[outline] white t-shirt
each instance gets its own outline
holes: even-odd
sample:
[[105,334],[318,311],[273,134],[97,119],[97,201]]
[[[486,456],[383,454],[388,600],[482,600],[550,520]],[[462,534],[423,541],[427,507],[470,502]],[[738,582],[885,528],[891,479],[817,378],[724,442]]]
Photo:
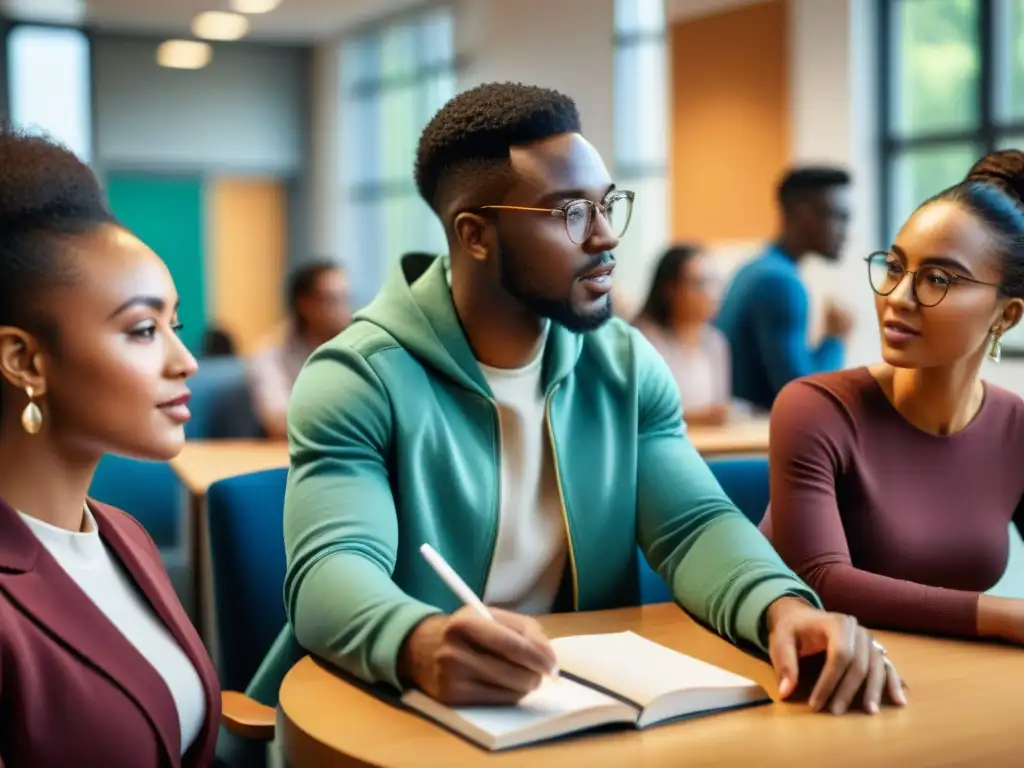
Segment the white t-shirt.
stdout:
[[497,540],[483,600],[486,604],[526,614],[547,613],[552,609],[563,576],[567,552],[566,531],[546,421],[545,398],[541,388],[541,373],[546,330],[532,360],[520,369],[498,369],[481,364],[481,368],[498,404],[501,448],[501,505]]
[[96,520],[86,507],[87,532],[73,532],[49,524],[23,513],[18,513],[37,538],[71,578],[160,675],[167,685],[175,703],[181,728],[181,751],[183,756],[200,733],[206,716],[206,702],[201,680],[191,661],[137,588],[118,560],[109,550],[100,536]]

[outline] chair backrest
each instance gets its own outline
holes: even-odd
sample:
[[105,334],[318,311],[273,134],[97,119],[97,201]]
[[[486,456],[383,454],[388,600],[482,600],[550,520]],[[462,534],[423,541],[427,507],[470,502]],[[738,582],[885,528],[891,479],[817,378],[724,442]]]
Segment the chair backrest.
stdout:
[[770,487],[767,455],[725,457],[708,460],[708,465],[725,492],[744,515],[756,525],[760,524],[769,503],[770,495]]
[[[744,515],[756,525],[760,523],[769,502],[768,456],[743,456],[712,459],[706,462],[725,492]],[[673,599],[670,589],[661,578],[651,567],[641,551],[639,555],[640,585],[640,604],[667,602]]]
[[181,504],[181,492],[179,483],[173,471],[167,463],[145,461],[106,454],[100,461],[90,487],[89,494],[92,498],[125,511],[140,522],[160,549],[171,549],[179,544]]
[[236,357],[218,357],[200,359],[198,373],[188,382],[193,395],[190,407],[193,417],[186,426],[186,436],[190,439],[239,439],[263,437],[264,433],[255,411],[246,378],[244,361]]
[[226,690],[244,691],[286,622],[283,595],[286,562],[283,538],[283,508],[287,469],[276,469],[226,479],[211,485],[207,493],[207,514],[211,552],[222,687]]

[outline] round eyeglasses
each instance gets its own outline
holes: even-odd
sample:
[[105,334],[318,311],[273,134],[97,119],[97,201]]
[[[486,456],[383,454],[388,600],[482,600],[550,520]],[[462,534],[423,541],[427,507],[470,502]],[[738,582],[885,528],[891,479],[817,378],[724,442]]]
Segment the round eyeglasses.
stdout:
[[616,238],[621,238],[629,226],[635,194],[631,191],[615,190],[607,195],[601,204],[583,199],[573,200],[558,208],[546,208],[500,205],[479,206],[479,210],[504,210],[534,212],[563,217],[568,238],[575,244],[583,244],[591,236],[597,213],[601,213],[608,223],[610,230]]
[[985,282],[955,274],[944,268],[934,265],[925,265],[916,270],[907,270],[898,257],[888,251],[879,251],[868,255],[867,260],[869,281],[873,291],[880,296],[887,296],[893,293],[907,274],[912,275],[913,282],[912,287],[914,299],[921,307],[935,307],[945,298],[950,286],[959,283],[968,283],[995,287],[998,284]]

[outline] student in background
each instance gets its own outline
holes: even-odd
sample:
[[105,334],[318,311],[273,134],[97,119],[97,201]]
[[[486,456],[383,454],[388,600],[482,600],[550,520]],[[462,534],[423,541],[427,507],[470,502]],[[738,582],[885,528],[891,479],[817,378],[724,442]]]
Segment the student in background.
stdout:
[[[685,436],[676,386],[664,362],[636,330],[612,316],[613,251],[629,222],[633,194],[615,187],[598,152],[580,134],[579,114],[573,100],[550,89],[496,82],[462,92],[437,113],[419,139],[415,175],[419,192],[446,226],[450,257],[412,257],[395,264],[382,291],[350,329],[316,351],[297,381],[289,428],[291,457],[284,525],[288,562],[285,595],[291,626],[304,649],[367,681],[417,687],[448,704],[509,704],[537,686],[554,661],[554,651],[533,615],[561,610],[597,610],[636,603],[638,543],[684,607],[725,637],[771,651],[785,698],[797,680],[799,655],[828,652],[812,705],[842,713],[856,702],[874,713],[885,692],[901,701],[899,679],[878,645],[848,617],[819,611],[816,596],[788,571],[765,539],[734,506]],[[493,622],[460,605],[417,552],[424,542],[435,547],[495,611]],[[292,656],[278,643],[278,660],[263,666],[272,692]]]
[[287,412],[292,389],[299,372],[312,351],[344,330],[351,321],[347,278],[342,268],[332,260],[314,260],[299,265],[290,277],[288,287],[288,304],[290,316],[283,340],[263,350],[251,358],[248,364],[247,376],[257,414],[268,437],[281,440],[287,436]]
[[1007,563],[1010,521],[1024,533],[1024,403],[1019,395],[979,379],[983,358],[999,362],[1001,337],[1021,320],[1024,301],[1024,153],[1014,150],[991,154],[977,163],[964,181],[923,204],[903,226],[889,250],[869,256],[867,269],[875,296],[884,364],[816,376],[787,385],[775,403],[770,435],[771,505],[762,527],[786,561],[817,589],[828,609],[850,613],[869,626],[939,634],[994,637],[1024,645],[1024,601],[984,595],[1002,577]]
[[809,303],[807,291],[797,267],[807,254],[816,253],[830,261],[837,261],[844,242],[849,215],[848,197],[850,178],[845,170],[810,166],[789,172],[780,184],[777,192],[783,223],[782,233],[766,252],[738,270],[727,288],[716,323],[725,334],[732,350],[732,387],[734,396],[767,411],[778,393],[791,380],[818,372],[838,369],[843,364],[844,340],[852,328],[851,314],[835,305],[827,306],[824,337],[816,349],[808,347]]
[[203,645],[177,599],[156,547],[141,525],[126,513],[86,498],[95,468],[105,452],[167,462],[183,448],[188,396],[187,378],[196,371],[196,362],[178,338],[178,295],[168,269],[158,256],[115,221],[90,170],[70,152],[46,140],[0,130],[0,761],[10,766],[109,766],[206,768],[212,764],[221,707],[216,673]]
[[731,389],[730,355],[728,344],[723,334],[709,322],[716,313],[717,295],[717,279],[705,256],[696,245],[683,244],[669,248],[658,263],[645,304],[634,324],[646,337],[665,360],[679,388],[686,422],[692,425],[719,425],[728,420],[730,413]]

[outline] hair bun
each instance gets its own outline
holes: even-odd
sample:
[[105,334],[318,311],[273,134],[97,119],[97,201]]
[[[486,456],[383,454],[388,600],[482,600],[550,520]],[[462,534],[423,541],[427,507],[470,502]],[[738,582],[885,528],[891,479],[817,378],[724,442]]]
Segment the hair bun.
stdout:
[[1024,152],[1017,149],[1010,149],[990,153],[977,162],[967,174],[965,182],[978,182],[990,184],[1000,187],[1019,201],[1024,201]]

